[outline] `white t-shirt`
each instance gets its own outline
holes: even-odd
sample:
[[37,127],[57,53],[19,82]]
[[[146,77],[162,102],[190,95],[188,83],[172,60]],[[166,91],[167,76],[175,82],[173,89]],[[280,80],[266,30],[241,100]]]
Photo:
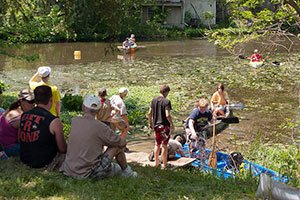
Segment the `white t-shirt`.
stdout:
[[176,140],[172,139],[170,139],[168,143],[168,154],[171,155],[175,155],[177,153],[181,153],[179,152],[183,151],[183,149],[181,143]]
[[118,95],[114,95],[110,98],[111,104],[114,107],[118,107],[120,110],[120,115],[126,115],[127,113],[126,107],[124,102],[122,98]]

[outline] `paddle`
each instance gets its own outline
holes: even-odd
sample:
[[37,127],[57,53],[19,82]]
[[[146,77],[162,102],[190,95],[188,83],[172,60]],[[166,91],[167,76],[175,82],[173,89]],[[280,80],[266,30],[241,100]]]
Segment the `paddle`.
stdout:
[[217,164],[217,160],[216,147],[216,141],[215,137],[216,127],[216,120],[217,119],[213,118],[213,135],[212,150],[209,156],[208,163],[209,167],[216,168]]
[[244,103],[243,103],[239,102],[241,103],[237,103],[229,104],[228,106],[230,110],[241,110],[245,108],[245,107]]
[[231,116],[233,117],[229,117],[223,118],[220,120],[224,123],[231,124],[235,123],[239,123],[239,118],[237,117]]

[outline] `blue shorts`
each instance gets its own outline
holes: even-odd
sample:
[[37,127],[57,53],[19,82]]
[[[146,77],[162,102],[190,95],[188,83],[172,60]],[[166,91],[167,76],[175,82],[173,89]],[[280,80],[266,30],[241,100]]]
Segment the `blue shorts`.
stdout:
[[14,144],[4,149],[5,153],[10,157],[16,157],[20,155],[20,144],[16,143],[17,144]]

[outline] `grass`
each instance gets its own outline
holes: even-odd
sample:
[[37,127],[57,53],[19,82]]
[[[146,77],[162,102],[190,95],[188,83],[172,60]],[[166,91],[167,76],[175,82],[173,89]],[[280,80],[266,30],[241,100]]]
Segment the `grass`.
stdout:
[[17,158],[10,159],[5,161],[0,161],[0,199],[255,199],[255,192],[257,185],[257,178],[245,177],[225,180],[211,175],[194,172],[191,170],[161,170],[157,168],[136,166],[132,166],[139,174],[138,178],[131,178],[115,177],[102,180],[88,179],[79,180],[67,177],[57,172],[50,172],[43,170],[33,170],[28,167],[23,165]]
[[[231,102],[244,102],[246,106],[245,111],[238,113],[242,118],[238,128],[230,130],[235,135],[243,135],[243,137],[231,139],[236,142],[245,142],[238,145],[247,158],[272,169],[299,179],[299,151],[280,146],[276,147],[277,142],[294,146],[299,150],[299,129],[295,129],[295,141],[292,140],[290,126],[283,130],[277,127],[290,117],[297,121],[299,117],[296,107],[298,107],[299,74],[298,55],[294,55],[291,60],[279,59],[286,63],[282,66],[273,67],[270,63],[264,67],[255,71],[248,66],[248,62],[231,57],[225,57],[221,59],[193,58],[181,58],[171,57],[139,60],[132,66],[117,62],[106,62],[61,66],[54,66],[52,81],[63,91],[76,90],[78,87],[82,96],[87,93],[95,93],[100,87],[107,87],[109,95],[115,94],[120,86],[125,86],[129,88],[130,92],[126,101],[131,107],[130,117],[136,124],[143,125],[148,107],[152,98],[158,94],[158,85],[162,83],[169,83],[171,87],[171,93],[169,97],[172,102],[174,121],[177,127],[181,126],[181,120],[188,116],[196,97],[203,96],[209,97],[215,90],[216,82],[223,82],[229,92]],[[0,161],[0,199],[32,199],[36,198],[79,199],[255,199],[255,192],[257,185],[257,179],[249,177],[239,177],[235,179],[222,180],[212,175],[192,173],[188,170],[175,171],[163,171],[153,168],[134,166],[139,174],[139,178],[133,179],[114,178],[103,180],[76,180],[65,177],[58,173],[38,170],[32,170],[24,166],[16,159],[11,159],[7,161]],[[3,107],[7,107],[16,96],[16,91],[28,84],[28,77],[32,76],[33,70],[17,69],[3,71],[1,77],[11,88],[4,93]],[[61,116],[65,125],[69,124],[71,117],[78,113],[65,111]],[[269,144],[273,148],[263,148],[265,143]],[[65,132],[68,133],[70,126],[65,126]],[[255,139],[259,134],[261,137],[257,143]],[[294,186],[300,186],[299,180]]]

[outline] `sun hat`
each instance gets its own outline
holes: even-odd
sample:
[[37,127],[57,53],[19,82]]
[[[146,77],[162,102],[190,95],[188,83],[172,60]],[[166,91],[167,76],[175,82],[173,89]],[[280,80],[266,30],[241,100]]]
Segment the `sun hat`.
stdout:
[[98,94],[100,97],[104,97],[107,96],[107,92],[106,88],[101,88],[98,93]]
[[83,105],[88,108],[91,109],[95,110],[99,110],[100,108],[100,102],[99,97],[95,96],[97,95],[91,95],[89,94],[84,97]]
[[18,95],[18,99],[21,100],[31,101],[34,100],[34,94],[32,90],[28,89],[24,89],[20,91]]
[[40,76],[44,78],[45,77],[49,76],[51,72],[51,68],[47,66],[42,66],[38,68],[38,72]]
[[119,89],[119,94],[128,93],[129,91],[127,88],[123,87]]

